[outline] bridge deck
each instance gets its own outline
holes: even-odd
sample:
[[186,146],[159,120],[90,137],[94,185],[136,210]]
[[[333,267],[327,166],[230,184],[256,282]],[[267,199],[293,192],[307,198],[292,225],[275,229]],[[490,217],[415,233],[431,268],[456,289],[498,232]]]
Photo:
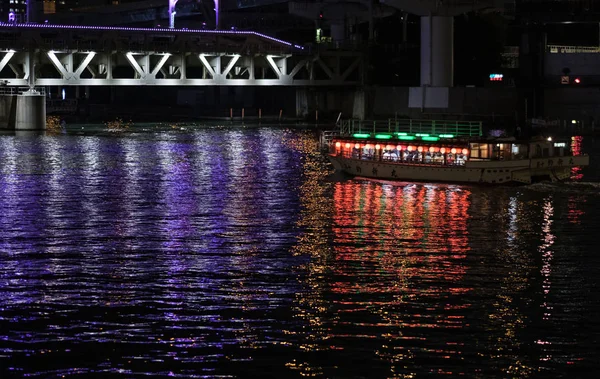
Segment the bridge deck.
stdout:
[[99,85],[274,85],[297,86],[328,85],[361,85],[363,81],[363,54],[359,51],[318,51],[252,31],[238,31],[96,26],[81,26],[46,24],[12,24],[0,23],[0,82],[10,86]]
[[209,50],[221,52],[240,52],[235,50],[243,50],[255,53],[300,53],[305,50],[303,46],[252,31],[222,30],[156,28],[60,25],[50,24],[12,24],[0,22],[0,48],[25,51],[33,48],[44,49],[58,49],[98,51],[114,50],[130,48],[134,51],[170,51],[200,52],[205,53]]

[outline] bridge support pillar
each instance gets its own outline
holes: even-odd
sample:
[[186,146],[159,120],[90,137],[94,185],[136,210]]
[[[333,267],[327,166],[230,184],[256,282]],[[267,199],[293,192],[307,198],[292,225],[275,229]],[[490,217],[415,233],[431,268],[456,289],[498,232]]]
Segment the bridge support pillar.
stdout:
[[307,89],[303,88],[297,88],[296,91],[296,117],[304,118],[308,116],[308,94]]
[[9,94],[0,96],[0,129],[19,130],[46,130],[46,102],[45,95],[36,91],[28,91],[21,94]]
[[44,94],[32,89],[17,96],[15,119],[14,126],[15,130],[46,130],[46,99]]
[[15,128],[15,119],[17,103],[17,95],[9,94],[5,95],[0,95],[0,129],[11,129],[11,130]]
[[354,94],[353,109],[353,113],[352,117],[355,119],[364,120],[365,118],[366,102],[365,90],[356,90]]
[[332,41],[336,43],[341,43],[344,41],[345,37],[345,26],[343,22],[343,21],[337,23],[333,23],[330,28]]
[[453,87],[453,74],[454,64],[453,60],[454,18],[451,16],[429,16],[421,16],[421,86],[444,87]]

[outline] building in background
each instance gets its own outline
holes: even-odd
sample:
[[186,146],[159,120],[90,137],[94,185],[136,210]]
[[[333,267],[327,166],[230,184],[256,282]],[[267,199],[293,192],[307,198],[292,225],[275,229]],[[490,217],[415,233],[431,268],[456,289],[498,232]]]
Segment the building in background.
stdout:
[[27,0],[0,0],[0,19],[3,22],[27,22],[27,6],[28,8]]

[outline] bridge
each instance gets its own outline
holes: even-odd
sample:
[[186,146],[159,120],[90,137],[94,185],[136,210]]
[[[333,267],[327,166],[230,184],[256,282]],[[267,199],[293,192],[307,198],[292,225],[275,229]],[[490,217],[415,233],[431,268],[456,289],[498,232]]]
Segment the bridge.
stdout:
[[363,84],[364,61],[362,52],[353,50],[322,50],[296,44],[251,31],[93,26],[83,26],[44,24],[16,24],[0,23],[0,83],[10,86],[133,86],[141,85],[200,86],[359,86]]

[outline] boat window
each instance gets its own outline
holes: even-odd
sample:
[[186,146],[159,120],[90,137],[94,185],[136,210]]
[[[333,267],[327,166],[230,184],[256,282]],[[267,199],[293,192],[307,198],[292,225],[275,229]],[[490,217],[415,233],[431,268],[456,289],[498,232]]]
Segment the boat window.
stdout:
[[489,157],[489,149],[488,144],[484,143],[472,143],[470,144],[471,150],[471,157],[477,159],[488,159]]
[[511,159],[516,160],[521,159],[525,159],[527,156],[528,146],[525,144],[512,144],[511,151]]

